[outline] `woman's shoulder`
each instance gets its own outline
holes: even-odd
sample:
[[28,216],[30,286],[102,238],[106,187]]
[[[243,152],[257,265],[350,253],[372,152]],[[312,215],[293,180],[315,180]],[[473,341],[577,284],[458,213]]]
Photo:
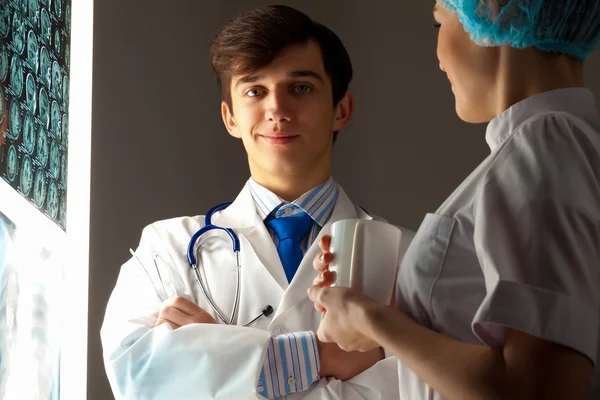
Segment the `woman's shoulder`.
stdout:
[[570,113],[553,111],[539,113],[529,118],[517,127],[499,151],[494,155],[494,159],[483,180],[483,187],[501,189],[508,196],[525,201],[551,200],[567,204],[586,202],[600,195],[600,125]]
[[595,118],[585,117],[564,111],[549,111],[538,113],[527,119],[518,126],[512,134],[509,143],[514,147],[518,148],[528,143],[535,146],[540,150],[564,149],[568,147],[576,147],[583,146],[594,149],[600,154],[600,118]]

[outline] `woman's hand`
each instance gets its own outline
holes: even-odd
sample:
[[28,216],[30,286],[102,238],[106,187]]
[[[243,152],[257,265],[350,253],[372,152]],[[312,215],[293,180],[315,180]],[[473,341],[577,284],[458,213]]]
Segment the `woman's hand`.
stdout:
[[369,337],[369,319],[379,306],[360,292],[352,288],[314,286],[308,290],[309,297],[318,308],[324,309],[320,326],[317,333],[319,340],[326,342],[336,342],[341,349],[347,351],[368,351],[380,346]]

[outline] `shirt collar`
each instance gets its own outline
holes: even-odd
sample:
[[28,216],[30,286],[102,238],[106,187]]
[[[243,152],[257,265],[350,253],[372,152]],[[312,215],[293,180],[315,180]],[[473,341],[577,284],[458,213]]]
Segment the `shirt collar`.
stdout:
[[250,178],[248,182],[251,194],[255,204],[259,216],[264,220],[275,210],[288,205],[300,207],[304,211],[321,227],[327,222],[331,215],[337,199],[339,191],[338,185],[331,176],[327,181],[308,191],[292,202],[287,202],[283,200],[266,188]]
[[514,131],[524,122],[537,114],[544,112],[567,112],[588,120],[596,118],[597,114],[595,100],[593,93],[585,88],[567,88],[550,91],[533,96],[523,100],[515,104],[496,117],[489,123],[486,133],[486,141],[492,152],[499,148],[505,140],[509,138]]

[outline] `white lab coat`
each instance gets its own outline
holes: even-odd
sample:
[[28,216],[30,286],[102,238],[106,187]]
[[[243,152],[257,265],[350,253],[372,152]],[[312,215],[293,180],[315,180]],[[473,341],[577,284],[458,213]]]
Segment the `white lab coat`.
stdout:
[[[311,263],[319,251],[316,241],[310,246],[292,282],[288,283],[271,236],[257,213],[247,185],[231,206],[213,217],[213,224],[234,229],[241,241],[241,293],[237,323],[245,323],[256,317],[266,305],[272,305],[275,311],[270,317],[261,319],[250,328],[220,324],[192,324],[173,331],[166,323],[152,329],[161,306],[159,294],[163,290],[157,278],[153,284],[138,262],[133,258],[123,265],[115,288],[109,301],[101,333],[106,370],[116,399],[250,399],[261,398],[255,393],[265,351],[272,335],[309,330],[317,332],[321,316],[307,297],[306,291],[316,274]],[[170,281],[176,292],[191,299],[219,320],[204,298],[186,258],[186,249],[191,236],[205,223],[203,215],[160,221],[145,228],[136,253],[151,274],[155,271],[152,255],[157,253],[163,280]],[[399,399],[397,359],[389,357],[345,383],[335,379],[322,379],[303,392],[287,396],[291,399]],[[230,241],[219,238],[220,234],[212,231],[203,243],[202,259],[213,298],[227,317],[231,314],[236,284],[235,263]],[[372,219],[369,215],[353,204],[341,189],[331,219],[322,229],[319,236],[330,232],[330,225],[337,220],[352,218]],[[402,247],[408,245],[409,232]]]

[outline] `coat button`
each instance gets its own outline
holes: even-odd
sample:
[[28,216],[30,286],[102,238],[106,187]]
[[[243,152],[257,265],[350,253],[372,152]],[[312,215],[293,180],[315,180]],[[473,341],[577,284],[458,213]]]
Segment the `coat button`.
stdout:
[[276,329],[276,333],[280,335],[283,335],[287,333],[287,329],[284,327],[280,327]]

